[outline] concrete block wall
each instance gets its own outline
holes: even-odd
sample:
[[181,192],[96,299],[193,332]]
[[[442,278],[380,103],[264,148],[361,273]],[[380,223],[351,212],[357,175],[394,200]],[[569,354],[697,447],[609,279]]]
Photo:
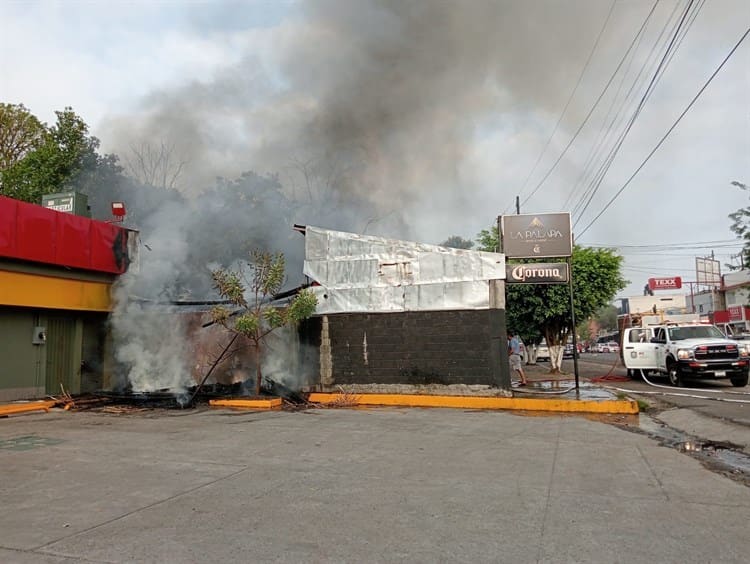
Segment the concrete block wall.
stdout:
[[321,385],[327,386],[342,384],[491,384],[490,313],[487,309],[459,311],[407,312],[402,313],[336,314],[316,318],[317,323],[307,323],[304,331],[319,331]]

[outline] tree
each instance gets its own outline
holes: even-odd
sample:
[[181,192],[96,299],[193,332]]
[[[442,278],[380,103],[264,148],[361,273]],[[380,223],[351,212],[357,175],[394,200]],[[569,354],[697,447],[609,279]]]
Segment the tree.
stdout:
[[618,329],[617,322],[619,311],[617,307],[608,303],[607,305],[601,307],[595,312],[594,317],[597,320],[600,327],[608,331],[615,331]]
[[[2,180],[1,193],[14,198],[34,203],[40,203],[43,195],[63,191],[71,187],[78,175],[87,170],[94,169],[102,158],[97,153],[100,144],[98,138],[88,135],[88,126],[69,106],[62,111],[56,111],[57,119],[56,124],[50,128],[44,128],[35,142],[25,153],[23,157],[15,161],[6,169],[2,171]],[[112,159],[117,157],[109,157],[110,165]]]
[[176,160],[174,153],[174,145],[168,145],[162,141],[158,147],[145,142],[138,146],[133,143],[130,147],[130,155],[124,158],[125,167],[128,174],[143,185],[153,186],[165,190],[176,189],[178,180],[187,161]]
[[441,243],[440,242],[440,247],[441,246],[459,249],[470,249],[474,247],[474,242],[456,235],[453,235]]
[[[570,330],[570,298],[568,285],[517,284],[506,286],[506,311],[508,325],[523,338],[528,338],[531,343],[543,336],[550,349],[551,372],[559,373],[563,350]],[[594,249],[574,246],[572,258],[572,269],[575,315],[577,320],[586,319],[611,302],[617,292],[625,287],[627,282],[621,275],[622,258],[611,249]],[[483,250],[495,250],[497,243],[497,227],[491,231],[485,230],[479,234],[479,240],[484,246]],[[522,262],[541,262],[529,259]]]
[[212,319],[232,332],[251,341],[256,348],[256,372],[255,393],[259,396],[262,379],[262,345],[266,336],[273,331],[281,327],[295,325],[313,314],[317,305],[317,298],[310,290],[300,290],[286,306],[274,305],[270,301],[284,283],[285,262],[283,253],[272,253],[255,250],[250,254],[250,260],[246,265],[249,269],[249,276],[239,270],[219,269],[212,271],[214,286],[222,296],[238,309],[232,313],[226,306],[217,306],[212,311]]
[[12,104],[0,103],[0,175],[21,160],[29,152],[37,148],[42,141],[46,130],[45,125],[41,122],[22,104]]
[[[741,265],[745,266],[750,265],[750,206],[746,206],[732,213],[728,216],[732,221],[730,228],[742,242],[743,246],[741,258]],[[731,184],[738,187],[743,190],[749,190],[750,186],[744,183],[732,180]]]

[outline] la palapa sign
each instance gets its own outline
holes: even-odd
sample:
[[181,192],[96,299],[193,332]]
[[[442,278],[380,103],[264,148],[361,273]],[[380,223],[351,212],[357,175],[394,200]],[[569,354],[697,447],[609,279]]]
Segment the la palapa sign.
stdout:
[[501,228],[503,236],[503,251],[507,258],[537,258],[570,257],[572,253],[572,234],[570,213],[551,213],[547,214],[510,215],[501,217]]
[[677,276],[678,277],[671,277],[649,278],[648,281],[648,285],[651,290],[665,290],[680,289],[682,286],[682,281],[681,277]]
[[506,264],[506,283],[511,284],[546,284],[567,283],[569,279],[568,263],[531,263],[529,264]]

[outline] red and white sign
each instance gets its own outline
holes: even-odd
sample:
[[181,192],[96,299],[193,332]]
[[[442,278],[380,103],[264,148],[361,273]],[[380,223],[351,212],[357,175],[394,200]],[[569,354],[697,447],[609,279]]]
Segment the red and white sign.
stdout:
[[667,290],[680,289],[682,286],[682,281],[681,277],[662,277],[658,278],[649,278],[648,281],[649,288],[652,290]]
[[729,318],[729,322],[739,321],[743,321],[743,315],[744,311],[742,306],[728,306]]

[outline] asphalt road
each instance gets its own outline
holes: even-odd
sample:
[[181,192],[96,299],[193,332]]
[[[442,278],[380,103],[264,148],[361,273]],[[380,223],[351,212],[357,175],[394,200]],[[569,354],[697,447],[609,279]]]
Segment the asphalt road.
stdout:
[[[579,358],[579,375],[582,381],[591,380],[616,392],[624,393],[635,399],[642,399],[650,405],[649,414],[659,422],[678,430],[707,441],[728,442],[734,444],[736,448],[750,454],[750,386],[734,388],[729,380],[701,380],[688,382],[686,386],[678,388],[670,385],[666,377],[647,376],[648,382],[638,379],[628,379],[626,370],[616,353],[583,353]],[[542,363],[528,370],[539,377],[550,364]],[[572,360],[564,359],[562,370],[572,376],[574,371]]]
[[746,562],[750,547],[746,521],[750,511],[750,488],[709,469],[701,461],[623,426],[566,414],[538,416],[498,411],[443,409],[311,409],[293,412],[255,412],[200,408],[188,410],[151,410],[124,413],[55,411],[0,420],[0,500],[0,562],[11,564],[136,563],[313,562],[422,563],[431,562],[596,563],[649,562],[686,564]]

